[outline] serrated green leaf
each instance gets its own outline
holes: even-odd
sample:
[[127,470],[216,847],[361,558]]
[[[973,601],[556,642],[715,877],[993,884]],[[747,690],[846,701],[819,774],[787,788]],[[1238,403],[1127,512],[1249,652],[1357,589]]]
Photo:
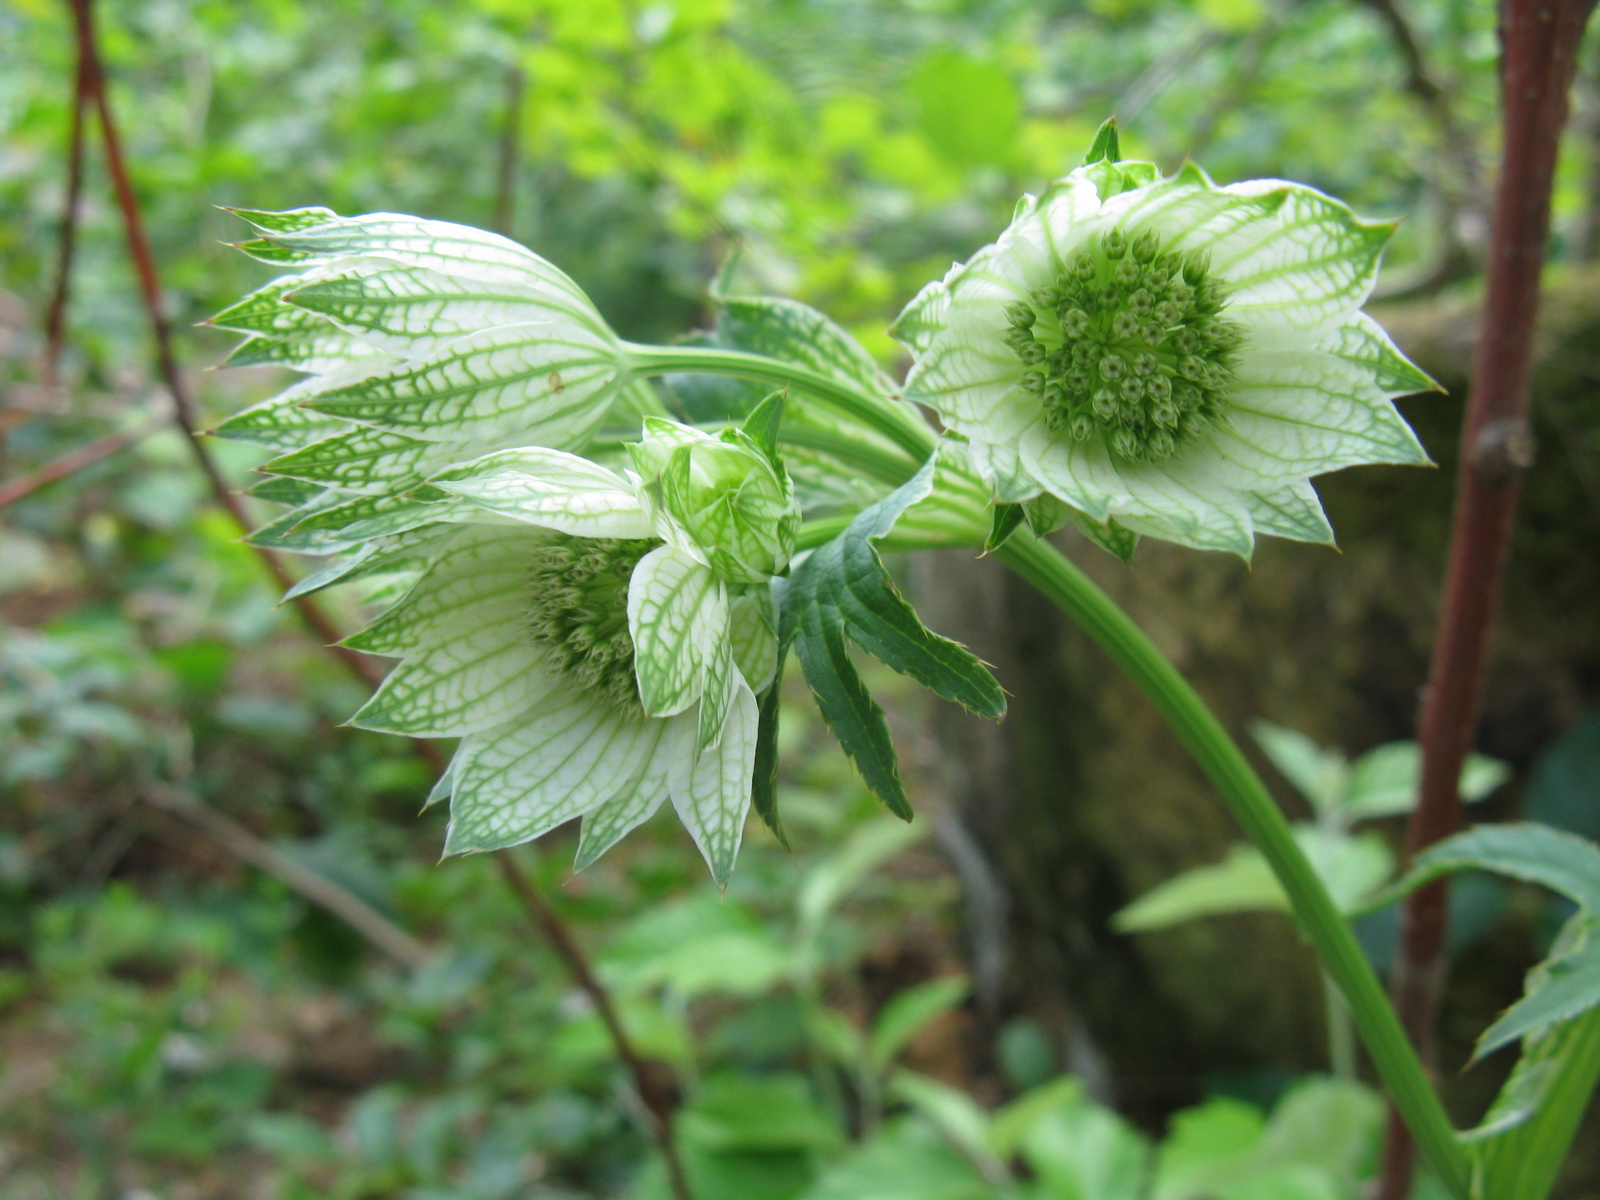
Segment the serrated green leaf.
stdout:
[[1600,847],[1571,834],[1528,821],[1479,826],[1436,843],[1418,855],[1410,872],[1383,899],[1392,899],[1454,871],[1473,869],[1490,871],[1549,888],[1573,900],[1586,915],[1600,918]]
[[964,648],[927,630],[892,584],[872,542],[889,534],[904,511],[930,493],[939,455],[935,453],[910,481],[860,513],[837,538],[814,551],[797,570],[781,594],[780,638],[786,646],[792,643],[821,712],[873,791],[899,816],[910,817],[886,720],[851,663],[846,638],[941,695],[981,715],[997,718],[1005,712],[1004,692],[982,664]]
[[752,806],[780,843],[788,849],[787,837],[782,827],[777,800],[778,758],[778,739],[781,704],[781,679],[786,657],[786,650],[780,646],[777,653],[772,681],[760,698],[758,708],[758,727],[755,751],[752,788]]
[[1475,1053],[1479,1058],[1512,1041],[1537,1036],[1600,1005],[1600,847],[1568,833],[1532,823],[1479,826],[1435,844],[1418,855],[1410,872],[1374,902],[1387,902],[1450,872],[1469,869],[1490,871],[1549,888],[1571,899],[1578,907],[1547,958],[1528,975],[1524,996],[1482,1035]]
[[1546,1200],[1568,1158],[1568,1152],[1600,1075],[1600,1012],[1599,1008],[1529,1039],[1516,1066],[1481,1126],[1464,1135],[1486,1196]]
[[1573,920],[1569,940],[1578,944],[1562,950],[1557,950],[1529,976],[1525,995],[1483,1033],[1475,1050],[1474,1058],[1481,1058],[1514,1041],[1542,1032],[1600,1006],[1600,922]]

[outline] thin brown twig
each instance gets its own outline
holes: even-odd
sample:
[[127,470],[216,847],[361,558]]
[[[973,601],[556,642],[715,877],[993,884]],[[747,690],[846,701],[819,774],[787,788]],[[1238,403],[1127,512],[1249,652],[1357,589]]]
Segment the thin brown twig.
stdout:
[[90,81],[85,61],[80,54],[75,73],[67,162],[67,180],[59,238],[56,279],[48,305],[45,325],[46,341],[41,379],[47,388],[53,388],[58,384],[60,359],[64,343],[66,310],[70,294],[71,269],[74,258],[84,171],[86,111],[90,92]]
[[654,1120],[653,1136],[662,1152],[674,1196],[679,1200],[693,1200],[673,1136],[673,1125],[676,1100],[668,1067],[640,1056],[625,1028],[610,995],[593,970],[582,947],[510,851],[500,851],[495,857],[503,876],[548,939],[556,946],[609,1032],[621,1060],[633,1078],[640,1097]]
[[419,970],[433,954],[429,947],[405,931],[360,898],[324,876],[301,865],[224,814],[171,785],[147,785],[139,798],[152,808],[178,818],[238,858],[278,878],[290,888],[340,918],[380,950],[409,970]]
[[[1596,0],[1505,0],[1501,10],[1503,154],[1493,216],[1484,314],[1461,441],[1461,458],[1441,614],[1419,726],[1423,761],[1420,801],[1408,825],[1407,852],[1413,855],[1461,826],[1460,772],[1478,725],[1490,635],[1500,596],[1522,475],[1532,461],[1533,449],[1528,419],[1534,336],[1556,161],[1583,28]],[[1447,890],[1442,881],[1411,894],[1403,909],[1400,941],[1391,986],[1398,1011],[1425,1064],[1437,1060],[1434,1030],[1446,967]],[[1415,1156],[1413,1141],[1391,1109],[1379,1200],[1400,1200],[1409,1194]]]
[[[174,402],[174,419],[184,432],[216,502],[229,512],[243,532],[252,527],[241,498],[228,484],[200,438],[199,414],[176,360],[155,264],[143,227],[141,212],[126,166],[108,94],[93,21],[93,0],[69,0],[74,19],[80,67],[99,119],[108,168],[153,335],[157,368]],[[381,682],[381,670],[370,660],[339,644],[339,630],[310,596],[296,597],[294,604],[316,635],[371,687]],[[282,590],[291,589],[295,580],[278,556],[261,546],[252,548]]]
[[[155,338],[158,367],[174,399],[176,420],[186,434],[216,498],[247,531],[251,526],[238,496],[230,490],[199,437],[196,410],[176,363],[153,259],[144,235],[138,205],[126,170],[109,103],[92,20],[92,0],[69,0],[74,16],[80,55],[100,119],[109,168]],[[643,1101],[654,1117],[653,1133],[666,1163],[671,1188],[677,1200],[693,1200],[672,1135],[673,1089],[632,1046],[606,990],[571,931],[508,852],[501,852],[496,859],[511,886],[597,1007]],[[381,682],[382,672],[375,661],[337,644],[340,633],[308,596],[295,600],[306,620],[353,672],[373,687]],[[256,546],[255,550],[285,590],[294,580],[272,552]],[[443,770],[444,756],[434,743],[418,742],[419,753],[437,770]]]
[[30,471],[0,483],[0,510],[53,484],[131,447],[166,425],[170,418],[164,416],[151,419],[129,430],[110,434],[72,450]]

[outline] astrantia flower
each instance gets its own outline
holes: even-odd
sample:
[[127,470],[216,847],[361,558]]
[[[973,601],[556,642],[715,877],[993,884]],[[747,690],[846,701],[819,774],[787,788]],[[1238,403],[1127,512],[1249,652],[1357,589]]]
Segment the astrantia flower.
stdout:
[[456,531],[406,598],[348,644],[403,659],[352,723],[385,732],[464,739],[434,798],[452,797],[447,853],[488,850],[528,841],[577,816],[584,818],[577,865],[586,865],[670,798],[720,882],[732,870],[751,796],[757,721],[756,691],[767,688],[775,672],[777,648],[770,576],[786,567],[799,521],[792,488],[773,454],[740,429],[716,436],[653,418],[632,453],[642,472],[620,473],[558,449],[528,447],[494,453],[434,476],[430,487],[473,506],[489,521]]
[[580,288],[558,268],[506,238],[468,227],[387,213],[345,218],[320,208],[284,213],[244,213],[263,235],[242,248],[269,261],[293,263],[296,268],[213,318],[213,324],[250,335],[229,360],[230,365],[281,365],[305,372],[309,378],[221,424],[218,433],[265,444],[281,452],[261,469],[286,481],[267,493],[297,506],[254,536],[260,544],[324,554],[372,545],[371,540],[451,519],[461,505],[422,502],[413,490],[432,473],[495,449],[524,444],[580,450],[602,425],[627,381],[621,344]]
[[1249,555],[1256,531],[1307,541],[1333,541],[1309,476],[1360,463],[1425,463],[1426,454],[1392,404],[1393,397],[1434,387],[1362,311],[1392,226],[1359,220],[1347,207],[1308,187],[1269,179],[1219,187],[1192,164],[1167,180],[1149,163],[1101,161],[1079,169],[1023,203],[1002,237],[921,291],[893,330],[915,355],[905,394],[937,410],[946,427],[968,440],[972,459],[1003,503],[1053,496],[1102,544],[1131,546],[1127,532]]

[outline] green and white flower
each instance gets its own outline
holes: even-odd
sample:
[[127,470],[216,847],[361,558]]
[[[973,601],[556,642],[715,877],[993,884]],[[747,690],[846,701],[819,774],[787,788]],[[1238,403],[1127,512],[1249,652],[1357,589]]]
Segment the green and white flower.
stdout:
[[1132,533],[1249,556],[1257,532],[1316,543],[1334,540],[1309,477],[1362,463],[1426,463],[1427,456],[1391,400],[1435,386],[1360,309],[1371,291],[1391,225],[1360,220],[1346,206],[1309,187],[1270,179],[1219,187],[1193,164],[1164,180],[1151,163],[1099,161],[1080,168],[1020,203],[1011,226],[994,242],[919,293],[893,329],[915,355],[905,394],[937,411],[948,429],[967,440],[973,461],[1004,504],[1051,496],[1069,506],[1071,518],[1109,549],[1131,550]]
[[[489,524],[471,524],[454,533],[406,598],[347,644],[402,660],[352,722],[360,727],[415,736],[455,736],[464,739],[434,798],[452,798],[446,853],[489,850],[526,842],[575,817],[584,818],[576,865],[585,866],[670,798],[720,883],[732,870],[751,796],[758,716],[755,694],[771,685],[778,657],[770,576],[787,568],[799,519],[792,488],[771,446],[739,428],[716,435],[650,418],[641,443],[630,447],[637,470],[618,472],[565,451],[533,446],[495,452],[434,476],[429,488],[476,509]],[[777,399],[751,419],[766,429]]]
[[261,469],[303,486],[272,493],[296,506],[254,536],[257,543],[317,554],[369,547],[374,539],[458,518],[467,506],[421,499],[414,491],[430,474],[499,448],[529,444],[582,450],[616,408],[632,400],[622,345],[577,284],[543,258],[498,235],[453,224],[387,213],[345,218],[319,208],[283,213],[242,213],[262,234],[245,251],[295,268],[211,319],[213,324],[249,335],[229,360],[230,365],[279,365],[303,372],[309,377],[219,425],[217,433],[264,444],[281,452]]

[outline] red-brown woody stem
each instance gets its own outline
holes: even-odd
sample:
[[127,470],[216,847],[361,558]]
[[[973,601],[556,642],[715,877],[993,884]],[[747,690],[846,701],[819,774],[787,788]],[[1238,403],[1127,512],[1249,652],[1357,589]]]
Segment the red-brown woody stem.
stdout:
[[[1489,637],[1500,596],[1522,473],[1532,462],[1532,440],[1527,416],[1540,279],[1548,233],[1553,176],[1583,29],[1595,0],[1504,0],[1501,11],[1503,154],[1492,219],[1485,305],[1461,442],[1461,457],[1442,607],[1419,726],[1423,757],[1421,797],[1407,830],[1409,856],[1455,831],[1461,823],[1460,772],[1474,739],[1480,711]],[[1391,988],[1398,1011],[1425,1064],[1436,1058],[1434,1026],[1446,968],[1447,884],[1440,882],[1415,892],[1405,904]],[[1380,1192],[1380,1200],[1402,1200],[1409,1192],[1416,1152],[1404,1127],[1391,1111]]]

